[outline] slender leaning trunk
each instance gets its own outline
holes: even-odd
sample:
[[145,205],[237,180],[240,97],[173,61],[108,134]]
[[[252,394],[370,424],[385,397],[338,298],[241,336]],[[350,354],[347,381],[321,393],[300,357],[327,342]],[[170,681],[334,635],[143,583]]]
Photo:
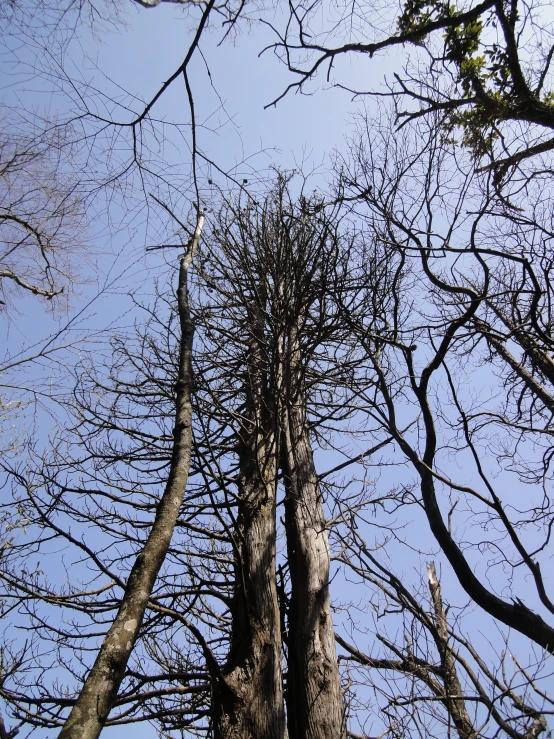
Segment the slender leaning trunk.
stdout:
[[68,719],[59,735],[59,739],[95,739],[100,735],[117,695],[131,653],[134,646],[155,581],[168,550],[187,483],[190,465],[192,440],[192,410],[191,403],[193,326],[189,308],[187,282],[188,269],[199,241],[205,217],[200,213],[188,253],[181,258],[177,296],[181,335],[178,379],[176,387],[176,402],[174,438],[169,477],[157,510],[153,525],[144,547],[135,560],[118,613],[101,646],[99,653]]
[[344,703],[342,697],[329,595],[330,552],[320,490],[309,435],[306,409],[301,387],[300,359],[292,341],[288,354],[289,358],[287,403],[283,413],[283,439],[282,460],[285,490],[285,521],[291,584],[291,597],[289,609],[288,670],[287,693],[288,725],[290,739],[346,739]]
[[286,725],[282,683],[280,614],[277,596],[276,573],[276,474],[277,470],[276,423],[269,399],[261,345],[263,341],[263,322],[260,318],[252,327],[247,376],[245,382],[246,406],[245,419],[238,438],[239,454],[238,511],[234,534],[235,585],[232,609],[232,629],[230,650],[224,670],[225,688],[214,695],[216,739],[286,739]]

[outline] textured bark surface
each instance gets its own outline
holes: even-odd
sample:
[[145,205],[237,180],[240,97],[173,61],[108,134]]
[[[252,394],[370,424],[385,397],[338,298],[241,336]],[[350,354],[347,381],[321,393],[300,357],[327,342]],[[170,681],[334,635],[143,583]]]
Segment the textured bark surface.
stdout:
[[222,691],[217,697],[218,705],[214,706],[217,728],[216,737],[228,739],[284,739],[286,732],[281,666],[281,637],[275,573],[275,467],[260,459],[260,470],[256,469],[258,458],[250,456],[246,447],[242,452],[244,465],[240,489],[241,501],[235,534],[236,554],[236,583],[232,609],[232,636],[230,653],[223,672],[228,690]]
[[268,389],[267,373],[263,357],[263,316],[254,321],[250,343],[248,373],[245,385],[247,402],[244,422],[239,438],[239,479],[238,486],[239,506],[234,534],[235,588],[232,609],[232,630],[230,652],[223,672],[227,686],[214,695],[216,737],[223,739],[283,739],[287,736],[282,683],[280,614],[277,597],[276,574],[276,477],[277,469],[276,422]]
[[169,478],[156,512],[155,520],[145,545],[134,563],[118,613],[103,642],[94,664],[67,721],[59,735],[59,739],[96,739],[100,734],[116,698],[131,653],[158,573],[167,553],[187,483],[191,456],[192,428],[191,390],[192,380],[192,349],[194,328],[189,311],[187,284],[187,273],[202,230],[204,217],[200,214],[189,252],[181,260],[177,295],[181,332],[179,372],[176,388],[176,406],[173,448]]
[[342,697],[329,595],[330,553],[320,490],[309,436],[305,406],[299,387],[301,379],[299,358],[292,341],[289,346],[289,360],[292,365],[287,373],[289,390],[287,406],[283,414],[283,442],[282,459],[285,488],[285,518],[291,585],[289,620],[287,702],[289,735],[291,739],[342,739],[346,737],[344,705]]
[[443,701],[454,723],[460,739],[477,739],[479,733],[474,727],[466,707],[463,689],[458,677],[455,658],[449,647],[449,640],[448,625],[442,599],[440,582],[437,577],[434,562],[429,562],[427,566],[429,587],[433,603],[436,629],[436,635],[435,640],[440,654],[444,685],[445,691]]

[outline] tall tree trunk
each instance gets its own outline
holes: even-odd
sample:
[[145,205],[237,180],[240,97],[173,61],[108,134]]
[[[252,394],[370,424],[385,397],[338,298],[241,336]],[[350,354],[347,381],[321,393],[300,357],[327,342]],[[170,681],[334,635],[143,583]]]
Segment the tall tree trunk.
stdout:
[[288,378],[287,404],[283,414],[283,444],[282,457],[285,491],[285,520],[291,584],[291,596],[289,612],[287,704],[289,733],[290,739],[346,739],[344,702],[342,698],[329,593],[330,552],[320,490],[309,436],[305,404],[301,389],[300,358],[293,339],[289,344],[288,357],[290,364],[285,374]]
[[103,642],[97,657],[78,698],[60,734],[58,739],[95,739],[100,735],[117,695],[131,653],[134,646],[155,581],[168,550],[188,480],[191,456],[192,434],[192,408],[191,403],[193,326],[189,308],[187,282],[188,269],[200,238],[204,221],[204,214],[200,213],[188,253],[181,258],[177,296],[181,335],[178,381],[176,387],[176,405],[173,450],[168,481],[157,509],[153,525],[144,547],[135,560],[118,613]]
[[268,394],[267,377],[263,355],[263,318],[259,312],[253,324],[249,352],[248,373],[245,383],[247,400],[246,419],[239,435],[239,475],[238,488],[239,506],[234,534],[235,588],[232,609],[232,631],[230,652],[224,670],[226,688],[214,696],[216,737],[223,739],[286,739],[286,728],[281,669],[282,652],[280,622],[276,577],[276,475],[277,469],[276,420]]

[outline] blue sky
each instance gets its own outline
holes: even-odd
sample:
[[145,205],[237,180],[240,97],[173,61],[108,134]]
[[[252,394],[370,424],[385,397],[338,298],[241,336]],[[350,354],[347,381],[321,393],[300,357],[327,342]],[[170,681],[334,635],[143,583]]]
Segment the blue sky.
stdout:
[[[225,170],[238,165],[242,176],[255,178],[272,164],[288,169],[302,165],[306,171],[315,169],[325,175],[329,167],[329,154],[336,147],[342,148],[344,137],[350,130],[356,106],[348,93],[335,90],[322,91],[310,96],[290,95],[275,107],[264,109],[284,88],[291,78],[270,53],[258,58],[259,50],[272,40],[269,31],[257,25],[219,46],[221,32],[215,28],[201,44],[212,76],[213,90],[202,59],[196,56],[191,75],[198,122],[205,124],[199,131],[200,147]],[[95,36],[84,28],[68,49],[65,59],[69,71],[78,72],[83,79],[120,95],[122,90],[148,101],[180,63],[190,41],[190,23],[177,7],[163,4],[156,9],[144,10],[131,6],[124,12],[125,22],[113,31]],[[115,319],[130,321],[125,295],[131,288],[150,293],[153,278],[160,267],[159,260],[145,257],[144,246],[150,242],[158,226],[152,224],[148,234],[145,212],[138,209],[130,230],[119,226],[130,222],[124,206],[115,204],[108,223],[107,211],[99,206],[100,217],[91,224],[90,259],[97,260],[100,273],[112,277],[120,275],[107,294],[96,301],[87,313],[87,325],[103,329]],[[34,343],[44,337],[64,316],[54,316],[37,310],[35,301],[24,300],[18,318],[9,328],[10,342]],[[40,106],[67,108],[65,97],[58,95],[51,99],[51,86],[45,79],[29,83],[4,71],[4,100],[15,105],[18,100]],[[188,122],[189,112],[184,85],[179,79],[155,108],[154,115],[168,122]],[[364,87],[370,70],[363,60],[341,62],[343,72],[354,86]],[[139,724],[119,729],[106,729],[103,735],[117,739],[131,733],[138,739],[152,739],[158,735],[152,727]],[[165,154],[171,164],[182,163],[185,174],[191,162],[186,137],[179,149],[179,139],[170,135],[174,148],[166,147]],[[84,300],[98,292],[98,283],[90,282],[83,285],[73,300],[72,310],[78,310]],[[370,69],[374,79],[379,79],[393,62],[375,59]],[[18,54],[23,61],[32,62],[31,49],[21,48]],[[425,529],[418,544],[433,547]],[[413,567],[416,571],[422,563],[414,561]],[[460,591],[453,585],[452,593]]]

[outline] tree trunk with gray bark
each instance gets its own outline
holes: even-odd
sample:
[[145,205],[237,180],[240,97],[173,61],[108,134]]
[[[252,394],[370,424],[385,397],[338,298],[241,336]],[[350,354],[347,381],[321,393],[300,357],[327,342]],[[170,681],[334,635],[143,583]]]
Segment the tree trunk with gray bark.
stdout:
[[259,314],[251,329],[253,335],[250,342],[248,370],[245,381],[246,409],[239,439],[238,514],[234,533],[235,587],[232,608],[232,628],[230,652],[223,672],[226,686],[214,696],[216,737],[222,739],[286,739],[286,729],[281,666],[282,657],[280,621],[276,581],[276,487],[277,475],[276,422],[267,381],[267,370],[263,357],[263,317]]
[[198,245],[205,217],[200,212],[190,248],[181,260],[177,295],[181,334],[178,380],[176,386],[176,405],[173,449],[168,482],[157,509],[153,525],[144,547],[135,560],[118,613],[102,644],[96,659],[66,723],[59,735],[59,739],[97,739],[114,704],[158,574],[167,553],[179,513],[189,475],[192,440],[192,408],[191,404],[193,325],[190,314],[187,284],[188,269]]
[[330,552],[320,489],[309,434],[306,409],[301,387],[302,383],[300,354],[294,336],[289,340],[288,355],[286,406],[283,413],[282,456],[285,491],[285,521],[291,585],[291,596],[289,609],[287,705],[289,733],[290,739],[346,739],[345,711],[340,682],[329,593]]
[[437,576],[434,562],[428,562],[427,567],[429,587],[433,603],[436,630],[435,639],[440,655],[445,693],[443,701],[454,723],[460,739],[477,739],[478,734],[472,722],[466,707],[464,692],[457,673],[455,658],[449,646],[449,638],[448,625],[442,599],[441,586]]

